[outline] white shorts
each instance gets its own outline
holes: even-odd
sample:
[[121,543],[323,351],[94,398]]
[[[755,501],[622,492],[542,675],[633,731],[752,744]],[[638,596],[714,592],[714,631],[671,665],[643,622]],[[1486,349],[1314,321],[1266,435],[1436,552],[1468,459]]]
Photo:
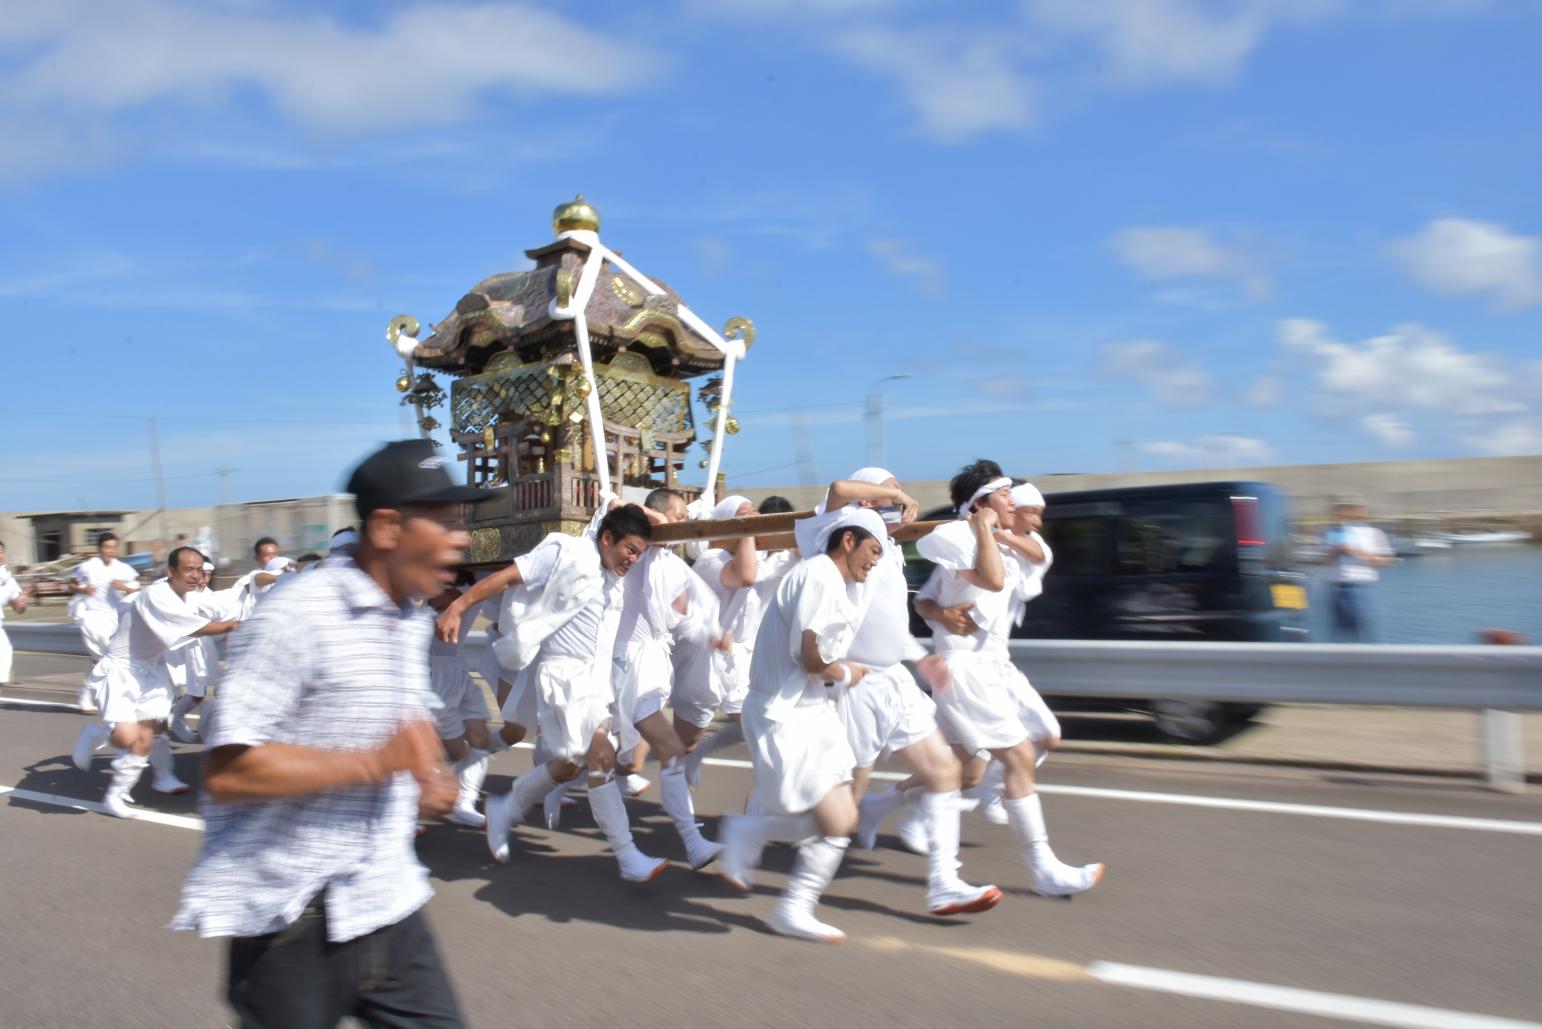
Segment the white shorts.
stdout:
[[671,656],[674,674],[669,703],[674,715],[682,721],[700,728],[710,725],[720,706],[722,699],[719,689],[718,659],[727,656],[717,649],[698,645],[675,646]]
[[596,733],[609,727],[611,720],[611,693],[608,669],[597,669],[592,660],[547,655],[536,664],[532,683],[536,695],[537,721],[542,747],[547,754],[581,764]]
[[511,688],[500,710],[500,716],[505,723],[511,723],[526,727],[537,726],[538,717],[537,690],[531,687],[540,663],[538,658],[535,663],[516,674],[511,683]]
[[0,683],[9,683],[11,679],[13,659],[13,649],[5,632],[3,623],[0,623]]
[[729,653],[713,651],[713,668],[717,692],[721,695],[720,710],[725,714],[738,714],[742,711],[749,689],[749,670],[753,654],[752,647],[735,640]]
[[1061,727],[1057,717],[1029,681],[1020,671],[1014,683],[1014,692],[1018,700],[1019,715],[1028,731],[1031,739],[1035,742],[1049,738],[1059,738],[1061,734]]
[[431,656],[429,660],[431,687],[443,706],[436,715],[438,736],[442,739],[452,739],[464,735],[465,720],[476,719],[486,720],[489,714],[482,689],[471,677],[462,659],[457,655]]
[[765,697],[752,693],[742,710],[742,724],[753,767],[752,810],[774,814],[795,815],[811,811],[838,785],[851,782],[856,761],[834,700],[813,700],[792,707],[784,719],[773,721],[765,714]]
[[857,685],[842,689],[838,706],[857,768],[871,768],[878,759],[922,741],[937,731],[936,705],[918,686],[909,670],[901,663],[884,668],[871,668]]
[[118,616],[116,612],[103,612],[94,610],[78,620],[83,640],[93,661],[100,661],[105,657],[112,637],[116,631],[118,623]]
[[163,662],[131,662],[108,656],[97,662],[87,677],[86,685],[93,690],[104,722],[108,724],[165,721],[169,716],[173,698],[173,687]]
[[[626,657],[615,659],[612,672],[618,715],[632,726],[662,709],[669,698],[673,682],[673,668],[670,648],[666,641],[650,640],[631,644],[627,649]],[[617,733],[624,737],[630,735],[623,730]]]
[[950,677],[949,687],[935,693],[938,723],[948,741],[972,753],[1008,749],[1035,735],[1024,717],[1024,698],[1038,696],[1006,654],[953,651],[943,653]]

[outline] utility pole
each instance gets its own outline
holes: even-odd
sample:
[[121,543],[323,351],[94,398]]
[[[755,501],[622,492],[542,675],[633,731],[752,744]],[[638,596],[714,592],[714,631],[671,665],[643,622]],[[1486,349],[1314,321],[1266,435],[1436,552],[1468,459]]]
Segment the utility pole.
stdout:
[[881,467],[887,467],[886,452],[883,440],[883,425],[884,403],[883,384],[887,382],[908,379],[912,376],[908,373],[899,373],[881,377],[873,382],[867,395],[864,419],[866,427],[867,455],[867,465]]
[[164,481],[155,420],[152,416],[148,421],[148,432],[150,444],[152,466],[155,484],[160,530],[160,534],[163,539],[168,535],[166,517],[166,499]]

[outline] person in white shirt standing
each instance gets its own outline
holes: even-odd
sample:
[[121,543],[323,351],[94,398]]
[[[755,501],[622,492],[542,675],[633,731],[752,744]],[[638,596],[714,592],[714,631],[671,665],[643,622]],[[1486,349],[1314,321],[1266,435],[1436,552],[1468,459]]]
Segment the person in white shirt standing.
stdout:
[[28,594],[6,567],[6,555],[4,542],[0,540],[0,685],[11,682],[13,651],[5,632],[3,623],[6,607],[19,614],[26,612],[28,605]]
[[[97,554],[76,567],[72,574],[71,591],[73,595],[68,608],[69,615],[79,624],[83,639],[93,663],[102,659],[115,632],[128,595],[139,590],[138,574],[132,567],[118,559],[119,541],[117,536],[109,532],[98,538]],[[82,712],[97,713],[100,701],[88,686],[83,686],[78,695]]]
[[[103,658],[94,666],[89,680],[100,700],[102,722],[110,727],[110,742],[120,749],[103,803],[109,813],[118,817],[133,817],[130,793],[148,764],[154,772],[153,789],[170,795],[188,790],[173,772],[170,744],[163,734],[172,708],[174,688],[166,665],[167,650],[183,638],[227,634],[238,622],[210,620],[198,603],[195,590],[203,575],[204,556],[189,546],[174,549],[168,557],[168,578],[151,585],[126,605]],[[84,744],[76,742],[76,764]]]
[[1332,636],[1334,642],[1375,642],[1376,635],[1370,593],[1379,578],[1378,569],[1392,563],[1394,552],[1385,534],[1379,529],[1366,523],[1367,511],[1363,505],[1353,502],[1341,502],[1334,507],[1339,522],[1324,535],[1327,548],[1326,560],[1330,565]]

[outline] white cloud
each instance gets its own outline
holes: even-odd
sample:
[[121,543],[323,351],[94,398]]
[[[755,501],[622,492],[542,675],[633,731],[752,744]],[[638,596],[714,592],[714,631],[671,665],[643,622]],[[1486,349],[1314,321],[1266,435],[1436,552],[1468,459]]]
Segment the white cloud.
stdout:
[[903,241],[891,238],[874,238],[865,243],[865,249],[891,273],[897,277],[910,280],[919,292],[928,296],[938,296],[942,294],[944,286],[943,268],[941,262],[932,257],[916,253]]
[[1282,384],[1278,377],[1270,375],[1265,375],[1255,378],[1249,385],[1245,393],[1245,398],[1248,404],[1254,407],[1265,408],[1274,406],[1279,402]]
[[1210,374],[1165,342],[1154,340],[1136,340],[1105,345],[1102,349],[1104,371],[1111,375],[1135,379],[1144,385],[1159,402],[1169,407],[1189,407],[1202,405],[1210,400],[1214,380]]
[[1309,319],[1293,318],[1278,323],[1279,340],[1289,350],[1306,358],[1313,368],[1321,402],[1336,414],[1418,411],[1457,416],[1488,416],[1522,411],[1525,405],[1508,395],[1513,378],[1489,356],[1460,349],[1442,334],[1416,324],[1399,325],[1386,334],[1355,343],[1334,340],[1325,325]]
[[1061,35],[1088,40],[1101,53],[1101,65],[1113,79],[1136,85],[1176,82],[1224,83],[1234,77],[1271,27],[1282,21],[1317,17],[1337,5],[1309,0],[1243,0],[1225,5],[1226,13],[1214,10],[1215,5],[1185,0],[1030,0],[1026,10],[1031,21],[1041,28]]
[[[260,3],[190,3],[183,0],[127,0],[103,5],[61,0],[0,31],[0,38],[23,45],[23,56],[0,82],[0,124],[50,152],[28,159],[33,170],[70,157],[58,143],[77,134],[91,143],[89,156],[98,157],[125,144],[110,133],[113,117],[163,102],[194,114],[226,111],[237,94],[254,93],[285,120],[321,138],[358,137],[381,131],[458,123],[477,113],[491,96],[524,99],[539,94],[609,94],[635,86],[657,63],[636,41],[614,39],[541,8],[523,3],[487,3],[475,6],[420,3],[398,9],[378,25],[363,26],[328,17],[280,10]],[[471,60],[462,56],[469,41],[484,41]]]
[[1261,439],[1230,434],[1213,434],[1203,436],[1192,442],[1172,441],[1152,441],[1136,443],[1136,448],[1143,453],[1159,458],[1176,465],[1208,464],[1214,466],[1246,466],[1267,464],[1278,460],[1277,452]]
[[1463,441],[1475,450],[1493,456],[1516,456],[1542,454],[1542,425],[1531,419],[1520,418],[1501,423],[1484,432],[1470,434],[1463,437]]
[[1131,226],[1118,231],[1110,240],[1110,245],[1118,259],[1141,278],[1150,281],[1190,279],[1215,279],[1236,281],[1251,299],[1266,299],[1271,291],[1271,283],[1259,269],[1257,258],[1239,243],[1223,243],[1211,229],[1194,226]]
[[1432,290],[1452,295],[1485,294],[1501,309],[1512,310],[1542,304],[1542,242],[1536,237],[1515,234],[1498,224],[1461,218],[1444,218],[1431,221],[1417,233],[1391,242],[1389,252],[1413,278]]
[[1034,91],[1031,81],[1015,67],[1009,44],[999,34],[959,34],[941,30],[905,31],[871,24],[836,34],[831,44],[836,52],[849,60],[898,82],[915,112],[920,133],[939,142],[956,143],[985,132],[1022,129],[1033,123]]
[[1382,412],[1364,415],[1358,423],[1365,432],[1388,446],[1399,447],[1411,444],[1415,439],[1415,434],[1403,418],[1395,414]]

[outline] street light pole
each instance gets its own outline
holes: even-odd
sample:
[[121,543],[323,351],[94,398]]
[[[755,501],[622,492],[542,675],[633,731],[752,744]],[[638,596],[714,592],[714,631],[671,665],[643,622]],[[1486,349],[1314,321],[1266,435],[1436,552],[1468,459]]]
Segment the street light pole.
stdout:
[[883,439],[882,423],[884,411],[884,396],[882,385],[887,382],[908,379],[912,376],[908,373],[899,373],[881,377],[873,382],[867,395],[864,417],[866,430],[867,462],[869,466],[887,467],[886,454]]

